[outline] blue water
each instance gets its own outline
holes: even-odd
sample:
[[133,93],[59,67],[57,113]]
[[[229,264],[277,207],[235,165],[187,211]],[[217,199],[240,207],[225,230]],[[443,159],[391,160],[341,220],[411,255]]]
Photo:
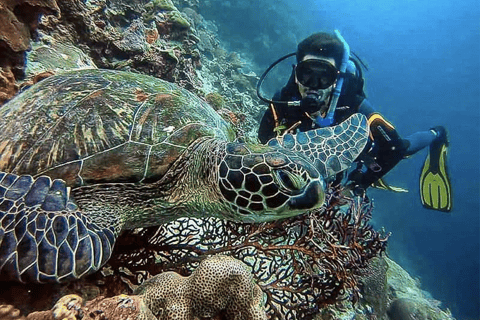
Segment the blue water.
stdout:
[[353,51],[368,63],[370,71],[366,74],[367,92],[370,100],[383,115],[392,122],[403,136],[438,125],[448,127],[451,142],[449,164],[454,193],[454,208],[450,215],[424,209],[420,202],[418,188],[419,173],[426,154],[425,150],[398,165],[386,178],[391,184],[408,188],[410,193],[398,194],[376,191],[371,192],[376,204],[374,215],[375,224],[393,232],[389,247],[389,255],[420,280],[422,287],[449,308],[457,319],[480,319],[479,278],[480,251],[479,238],[480,152],[479,148],[480,100],[480,13],[478,0],[455,1],[451,0],[356,1],[352,0],[323,1],[319,0],[264,0],[259,3],[255,1],[209,1],[210,6],[200,10],[205,17],[217,22],[221,37],[235,50],[264,68],[281,56],[294,50],[297,43],[313,32],[339,29]]

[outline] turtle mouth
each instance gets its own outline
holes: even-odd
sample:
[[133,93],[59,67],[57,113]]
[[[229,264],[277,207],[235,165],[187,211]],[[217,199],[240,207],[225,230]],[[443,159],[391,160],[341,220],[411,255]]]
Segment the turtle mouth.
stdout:
[[301,194],[293,196],[282,205],[282,206],[275,209],[266,211],[260,216],[255,217],[256,222],[263,222],[286,218],[301,214],[307,211],[321,207],[324,203],[325,199],[325,194],[323,185],[321,181],[311,181]]
[[308,210],[320,207],[324,203],[325,199],[325,194],[324,189],[320,181],[312,181],[306,188],[304,192],[301,195],[293,196],[287,203],[289,210]]

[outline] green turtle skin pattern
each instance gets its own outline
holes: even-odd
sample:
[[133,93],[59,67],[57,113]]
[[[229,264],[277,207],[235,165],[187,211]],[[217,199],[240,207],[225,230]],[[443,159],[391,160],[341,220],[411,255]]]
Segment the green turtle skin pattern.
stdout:
[[[334,131],[321,129],[315,134],[323,139],[320,148],[310,144],[308,153],[293,147],[289,140],[297,141],[294,134],[275,146],[235,143],[233,130],[208,104],[191,93],[173,84],[149,76],[117,71],[92,69],[66,73],[50,77],[33,86],[0,108],[0,278],[28,282],[62,282],[78,278],[98,270],[110,257],[116,238],[121,230],[162,224],[180,217],[201,217],[210,216],[238,221],[255,222],[267,221],[296,215],[321,206],[324,201],[324,178],[339,171],[358,155],[369,134],[361,119],[350,120]],[[344,131],[353,134],[350,140],[341,138]],[[298,146],[305,144],[301,134]],[[336,145],[340,140],[345,151]]]
[[295,135],[287,134],[281,138],[274,138],[267,142],[268,145],[276,147],[280,146],[286,149],[294,151],[303,154],[312,161],[322,176],[327,177],[331,176],[338,172],[348,169],[352,163],[363,149],[367,141],[368,133],[368,126],[366,117],[358,113],[353,115],[337,126],[318,129],[305,132],[300,132]]

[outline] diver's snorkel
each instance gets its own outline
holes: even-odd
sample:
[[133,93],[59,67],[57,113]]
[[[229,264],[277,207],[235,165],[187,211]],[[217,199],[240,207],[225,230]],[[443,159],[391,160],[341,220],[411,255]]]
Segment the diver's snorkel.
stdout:
[[330,104],[329,108],[325,117],[317,116],[314,121],[320,127],[327,127],[332,125],[334,121],[334,115],[339,98],[342,88],[344,80],[344,76],[347,70],[348,65],[349,67],[350,50],[349,46],[341,35],[339,31],[335,30],[335,34],[342,44],[343,44],[344,50],[339,72],[339,73]]

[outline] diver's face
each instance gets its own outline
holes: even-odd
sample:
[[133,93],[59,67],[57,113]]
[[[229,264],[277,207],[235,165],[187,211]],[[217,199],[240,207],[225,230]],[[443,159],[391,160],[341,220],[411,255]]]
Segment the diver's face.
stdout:
[[[300,81],[299,76],[295,72],[295,80],[302,98],[305,98],[309,92],[314,91],[320,95],[322,100],[325,100],[329,96],[333,89],[333,85],[336,79],[336,74],[332,74],[332,70],[325,70],[312,69],[302,73],[306,79],[301,79],[304,81]],[[315,60],[325,62],[327,66],[329,64],[335,68],[337,67],[333,58],[327,58],[319,56],[308,54],[302,60],[297,66],[297,69],[302,62],[309,60]],[[324,70],[325,71],[325,76],[320,76]],[[309,87],[307,83],[311,83],[313,87]],[[310,74],[316,79],[310,78],[309,80]],[[332,80],[331,76],[334,76],[333,81]]]

